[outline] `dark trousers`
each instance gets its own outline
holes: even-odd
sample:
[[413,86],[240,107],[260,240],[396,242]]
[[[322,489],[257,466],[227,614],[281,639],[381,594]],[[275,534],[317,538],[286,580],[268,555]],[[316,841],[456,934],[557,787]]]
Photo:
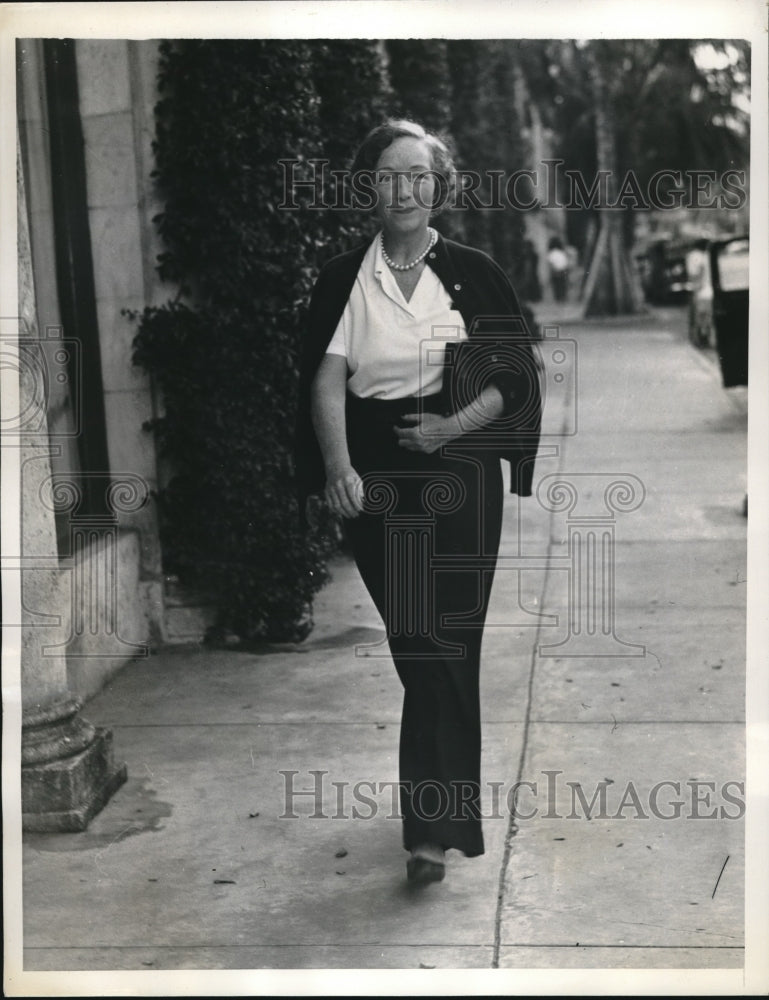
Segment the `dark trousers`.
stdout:
[[557,302],[562,302],[566,300],[568,285],[568,272],[565,270],[559,271],[551,268],[550,276],[554,297]]
[[503,490],[499,458],[462,445],[462,439],[429,455],[401,448],[393,429],[404,413],[437,411],[437,396],[384,401],[347,396],[347,431],[352,463],[365,482],[366,510],[357,518],[345,522],[356,564],[385,624],[390,650],[404,690],[400,745],[400,799],[405,849],[427,842],[461,850],[470,857],[484,851],[480,817],[480,772],[481,744],[479,673],[482,635],[500,539]]

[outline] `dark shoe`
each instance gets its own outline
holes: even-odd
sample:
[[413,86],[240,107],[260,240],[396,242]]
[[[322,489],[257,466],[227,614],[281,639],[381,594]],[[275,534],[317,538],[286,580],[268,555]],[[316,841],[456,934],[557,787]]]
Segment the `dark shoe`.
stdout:
[[433,861],[423,857],[416,857],[412,856],[407,862],[407,876],[409,881],[418,884],[426,884],[432,882],[442,881],[445,876],[445,863]]

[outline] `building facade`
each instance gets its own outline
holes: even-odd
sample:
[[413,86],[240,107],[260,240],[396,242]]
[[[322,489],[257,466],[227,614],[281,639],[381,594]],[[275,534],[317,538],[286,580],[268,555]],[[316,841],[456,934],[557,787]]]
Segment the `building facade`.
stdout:
[[132,344],[138,326],[130,314],[169,298],[154,269],[159,248],[152,218],[161,210],[152,186],[154,110],[157,94],[158,45],[157,41],[29,39],[17,43],[19,308],[18,341],[5,347],[15,356],[20,378],[19,416],[11,430],[20,449],[21,503],[21,606],[22,791],[24,826],[29,829],[82,829],[126,775],[112,759],[110,733],[93,728],[83,717],[82,705],[124,665],[160,643],[201,639],[205,619],[171,592],[163,575],[154,493],[164,476],[147,423],[163,409],[148,375],[132,363]]

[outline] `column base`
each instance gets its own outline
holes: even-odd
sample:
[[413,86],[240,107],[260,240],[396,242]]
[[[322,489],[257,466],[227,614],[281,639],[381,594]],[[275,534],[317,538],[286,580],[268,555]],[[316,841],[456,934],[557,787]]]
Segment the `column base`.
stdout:
[[587,633],[571,634],[560,643],[538,645],[538,653],[539,657],[614,657],[618,658],[637,657],[644,657],[646,653],[646,646],[642,644],[631,643],[622,641],[612,634],[596,633]]
[[80,832],[86,829],[92,817],[99,812],[113,794],[128,778],[125,764],[115,765],[113,757],[112,734],[108,729],[96,728],[92,739],[86,747],[75,754],[54,760],[22,765],[22,829],[27,832]]

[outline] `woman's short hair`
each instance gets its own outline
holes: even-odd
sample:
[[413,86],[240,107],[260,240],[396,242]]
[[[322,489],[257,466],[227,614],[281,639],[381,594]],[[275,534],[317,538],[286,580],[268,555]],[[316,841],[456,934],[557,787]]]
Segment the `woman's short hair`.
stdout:
[[433,214],[438,214],[446,205],[453,194],[456,182],[456,171],[448,143],[437,134],[429,131],[418,123],[407,119],[389,119],[370,131],[359,147],[354,157],[351,168],[352,175],[362,172],[373,173],[382,154],[392,143],[401,138],[415,138],[425,142],[431,153],[431,168],[436,178],[436,200],[433,206]]

